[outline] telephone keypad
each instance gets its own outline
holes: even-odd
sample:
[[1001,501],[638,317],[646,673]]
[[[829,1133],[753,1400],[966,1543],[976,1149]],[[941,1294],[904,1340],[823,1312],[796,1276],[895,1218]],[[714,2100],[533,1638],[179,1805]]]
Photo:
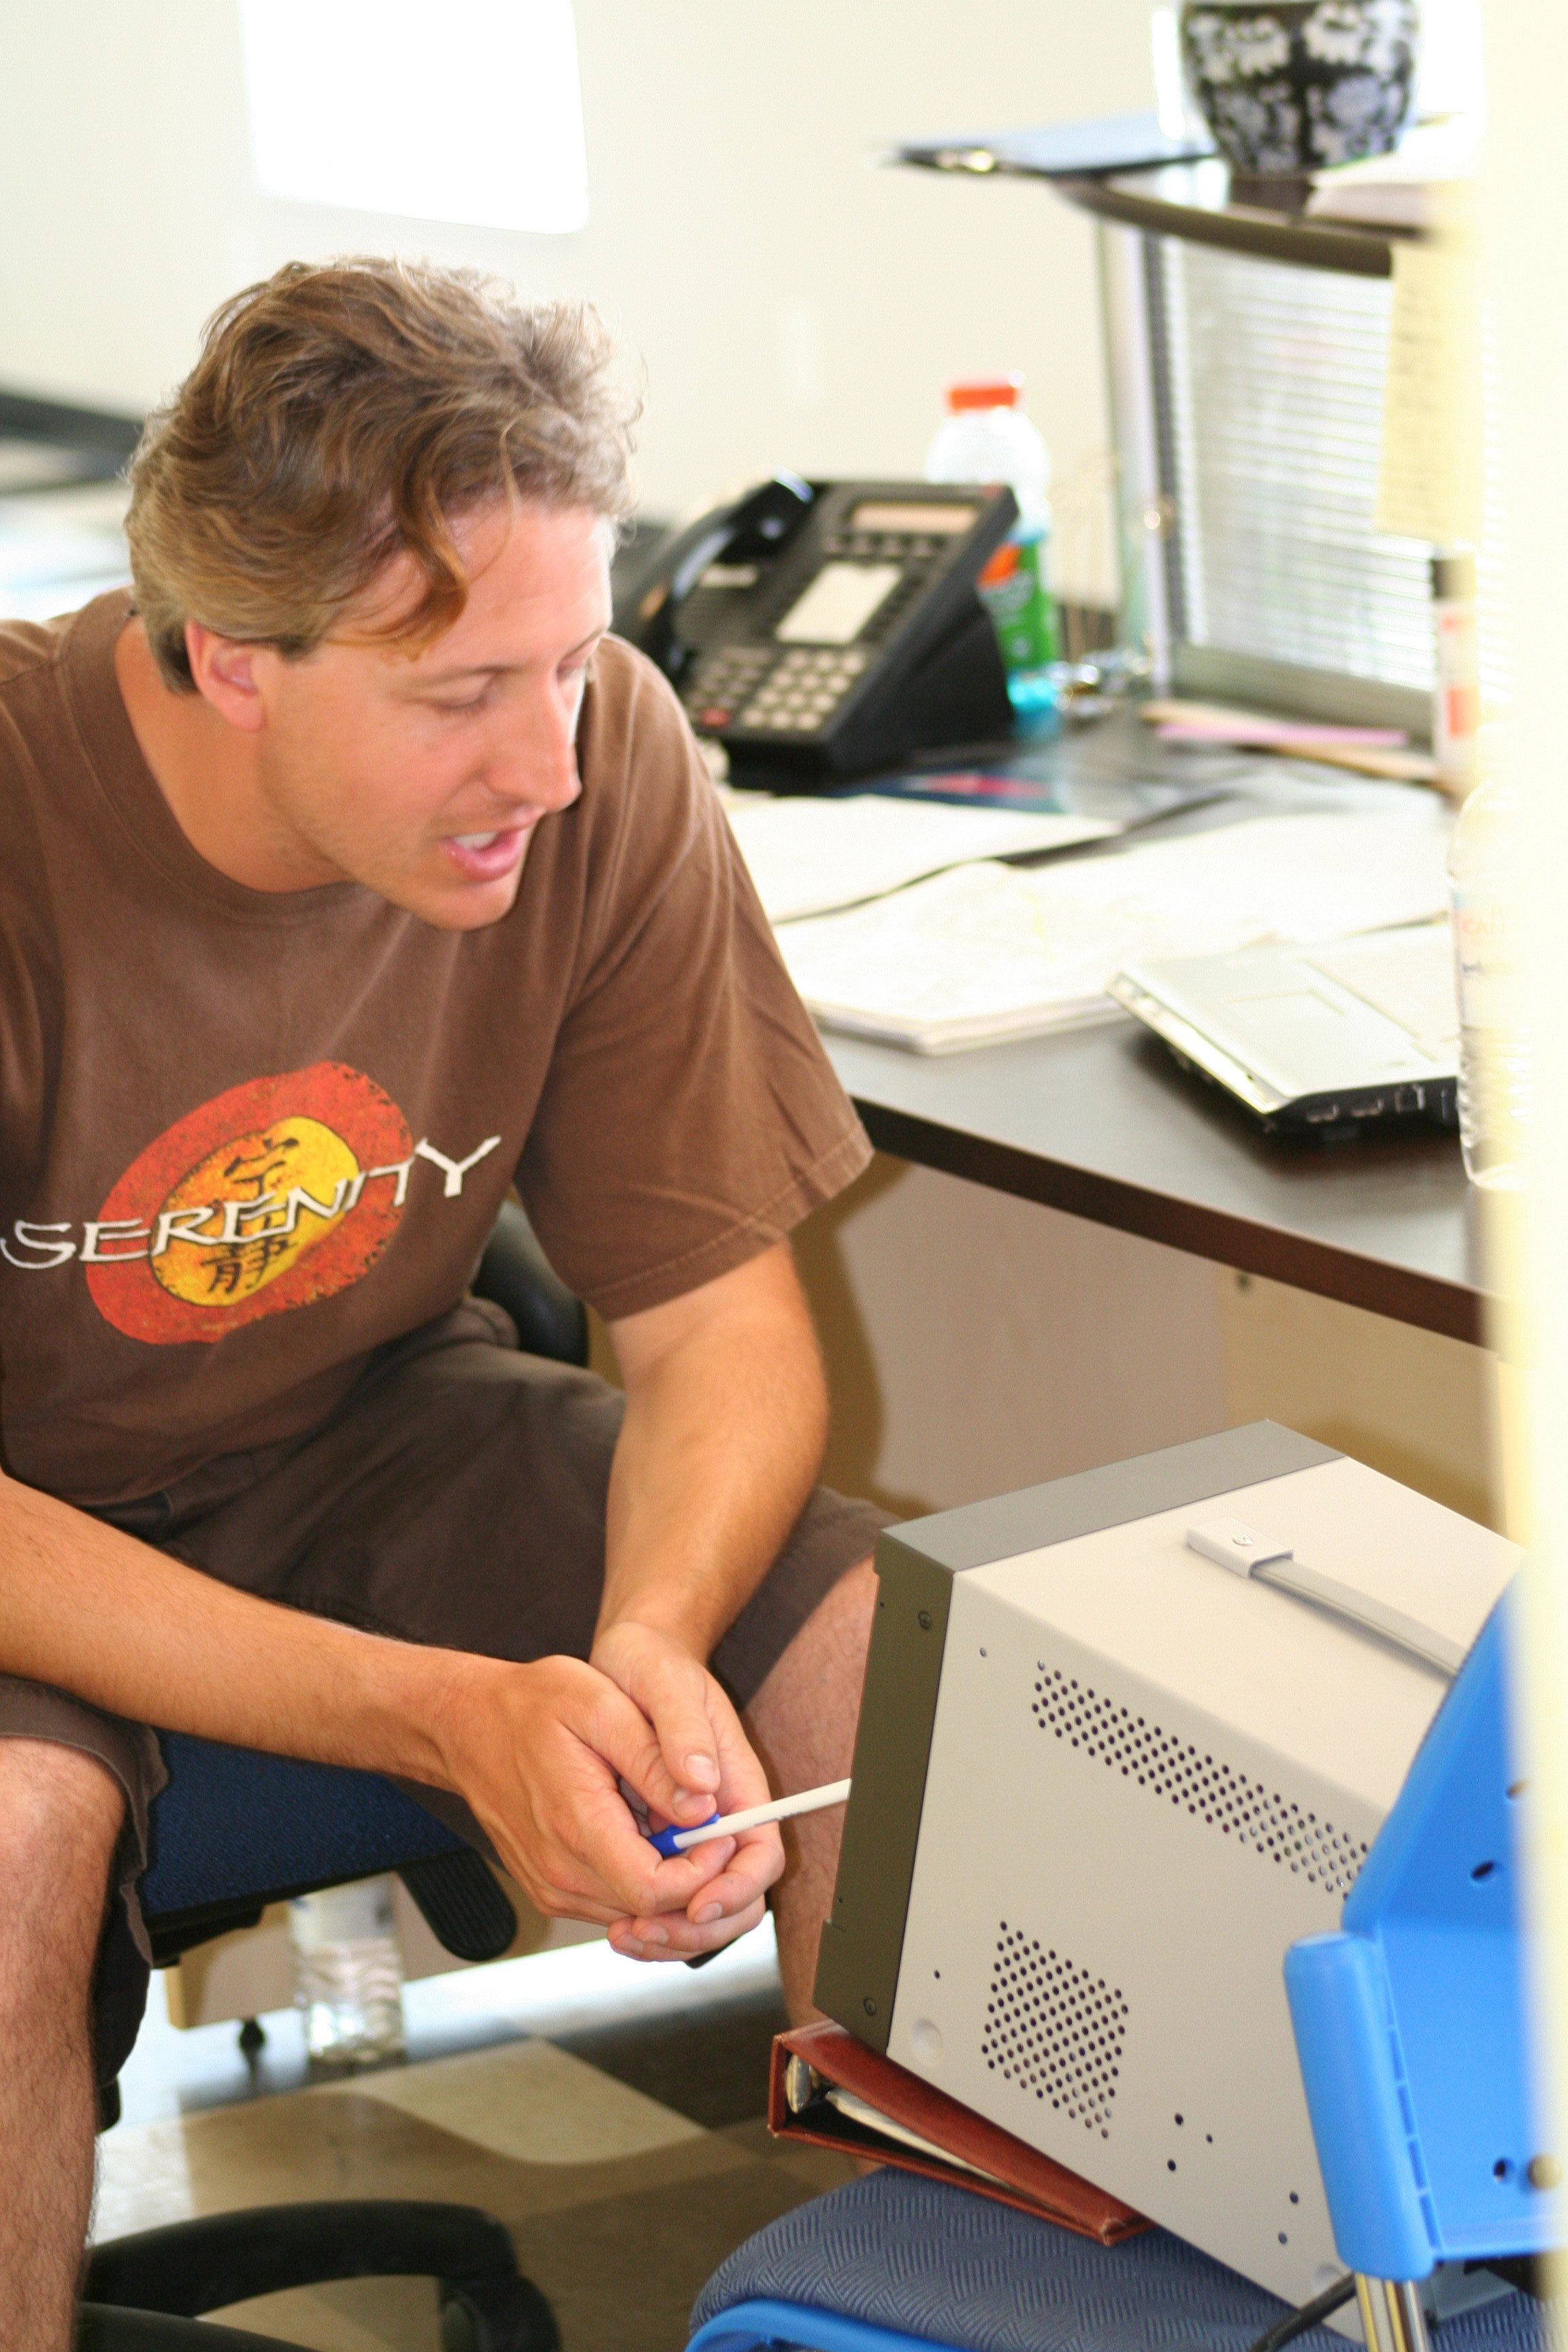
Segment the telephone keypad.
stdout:
[[866,666],[868,656],[860,648],[796,648],[785,653],[741,713],[741,724],[756,730],[784,734],[816,733],[848,692]]
[[715,731],[731,724],[737,709],[752,696],[774,660],[770,647],[737,646],[717,650],[702,660],[684,698],[694,724],[701,730]]
[[817,733],[867,666],[869,656],[862,648],[795,647],[781,655],[767,646],[718,648],[703,659],[684,698],[697,726],[713,730],[734,724],[738,711],[741,724],[765,732],[783,734]]

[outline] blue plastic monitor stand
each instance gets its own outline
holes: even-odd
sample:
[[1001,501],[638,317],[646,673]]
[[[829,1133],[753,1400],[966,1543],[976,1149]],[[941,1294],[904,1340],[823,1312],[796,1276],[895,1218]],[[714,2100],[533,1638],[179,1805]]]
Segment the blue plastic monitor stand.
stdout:
[[1518,1578],[1491,1615],[1442,1706],[1343,1909],[1342,1931],[1297,1943],[1286,1958],[1286,1983],[1314,2136],[1339,2254],[1355,2273],[1369,2352],[1424,2352],[1426,2337],[1419,2285],[1439,2262],[1472,2263],[1546,2252],[1554,2242],[1555,2200],[1547,2194],[1563,2176],[1540,2112],[1538,2067],[1526,2005],[1532,1957],[1522,1913],[1521,1819],[1527,1792],[1515,1762],[1509,1704],[1509,1656],[1520,1632]]

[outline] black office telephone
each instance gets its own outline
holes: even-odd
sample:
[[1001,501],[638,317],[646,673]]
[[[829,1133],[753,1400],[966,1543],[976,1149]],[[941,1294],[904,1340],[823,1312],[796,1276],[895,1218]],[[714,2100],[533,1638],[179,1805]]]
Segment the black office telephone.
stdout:
[[878,481],[810,483],[782,473],[730,504],[670,534],[623,597],[612,625],[649,654],[674,681],[694,729],[724,743],[733,772],[799,783],[867,772],[930,748],[995,740],[1011,733],[1012,713],[994,627],[975,591],[976,578],[1017,517],[1007,488]]

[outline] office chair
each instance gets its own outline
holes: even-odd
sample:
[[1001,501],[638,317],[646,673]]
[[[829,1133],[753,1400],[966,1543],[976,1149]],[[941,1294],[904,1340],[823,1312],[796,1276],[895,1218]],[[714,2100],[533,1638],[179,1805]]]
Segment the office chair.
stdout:
[[[158,1966],[215,1937],[256,1923],[268,1905],[329,1885],[396,1870],[439,1941],[458,1958],[482,1962],[504,1953],[516,1933],[516,1914],[482,1859],[420,1805],[382,1777],[166,1734],[162,1740],[170,1782],[153,1806],[151,1864],[141,1883],[142,1906]],[[508,2231],[476,2208],[403,2200],[346,2200],[262,2208],[189,2221],[99,2245],[88,2263],[78,2344],[88,2352],[279,2352],[278,2340],[213,2326],[198,2315],[282,2289],[369,2274],[431,2275],[437,2280],[444,2352],[556,2352],[559,2337],[548,2303],[518,2271]],[[510,1314],[525,1350],[580,1365],[587,1360],[586,1313],[550,1270],[520,1208],[508,1202],[475,1272],[472,1288]],[[119,2116],[117,2086],[101,2095],[103,2127]]]
[[[718,2268],[695,2305],[688,2352],[1173,2352],[1198,2346],[1205,2352],[1263,2352],[1285,2342],[1291,2307],[1170,2233],[1157,2228],[1109,2247],[950,2185],[885,2168],[795,2209],[757,2234]],[[1519,2294],[1444,2320],[1443,2352],[1546,2352],[1540,2305]],[[1346,2352],[1346,2338],[1321,2326],[1292,2336],[1309,2352]]]

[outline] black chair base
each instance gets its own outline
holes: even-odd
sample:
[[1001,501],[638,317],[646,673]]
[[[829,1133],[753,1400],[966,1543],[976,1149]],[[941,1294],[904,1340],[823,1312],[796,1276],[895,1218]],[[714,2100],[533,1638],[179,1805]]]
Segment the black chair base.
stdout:
[[558,2352],[559,2336],[549,2304],[531,2283],[519,2276],[510,2237],[500,2223],[476,2208],[402,2200],[343,2200],[265,2207],[197,2219],[110,2242],[94,2250],[88,2265],[80,2342],[84,2352],[248,2352],[273,2340],[197,2323],[201,2315],[285,2289],[371,2275],[428,2275],[437,2280],[444,2352]]

